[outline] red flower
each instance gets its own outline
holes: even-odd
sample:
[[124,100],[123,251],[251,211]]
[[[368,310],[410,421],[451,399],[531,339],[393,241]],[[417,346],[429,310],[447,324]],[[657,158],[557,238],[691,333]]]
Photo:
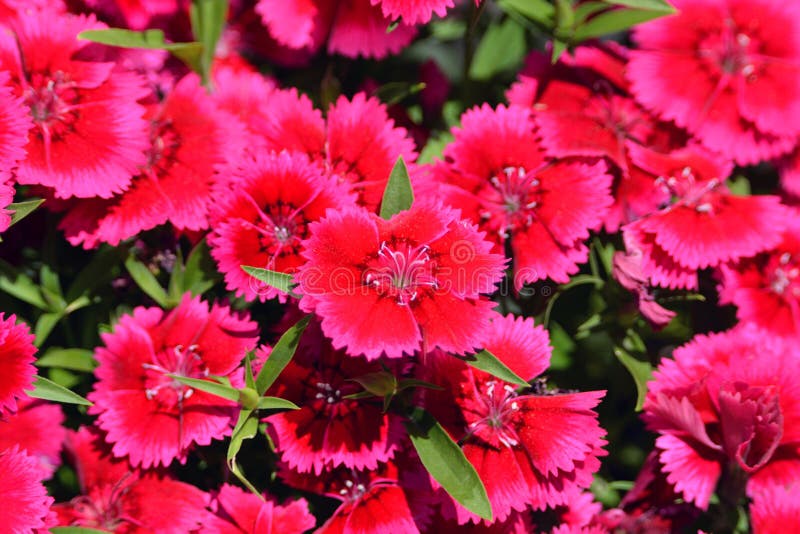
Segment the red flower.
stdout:
[[62,15],[47,11],[32,15],[21,16],[12,23],[14,32],[4,32],[0,38],[0,68],[10,72],[14,93],[23,98],[33,117],[33,127],[28,134],[27,157],[17,170],[17,181],[22,184],[40,184],[53,188],[57,197],[109,197],[126,189],[140,166],[146,163],[147,128],[142,116],[145,109],[135,101],[148,95],[141,77],[101,58],[97,47],[87,46],[89,41],[77,41],[76,34],[83,30],[103,28],[93,17]]
[[734,304],[738,307],[737,316],[741,321],[755,324],[766,331],[782,336],[792,336],[800,334],[800,224],[798,224],[798,215],[794,214],[788,228],[783,234],[781,242],[774,248],[750,258],[743,259],[732,265],[723,264],[720,268],[722,275],[722,280],[719,288],[720,302],[724,304]]
[[[541,509],[568,503],[577,489],[588,487],[599,464],[598,456],[603,456],[604,434],[593,409],[604,395],[602,391],[579,393],[555,393],[544,391],[517,392],[514,386],[476,369],[455,358],[436,353],[430,367],[430,381],[445,387],[445,391],[425,391],[426,406],[459,442],[463,442],[463,453],[476,469],[487,490],[495,520],[504,521],[514,510],[523,511],[530,507]],[[546,331],[533,325],[533,320],[496,316],[486,348],[521,377],[530,381],[548,367],[551,349]],[[444,515],[456,518],[459,524],[479,521],[478,517],[448,499],[443,509]]]
[[310,222],[320,219],[328,208],[338,208],[354,203],[354,199],[345,188],[324,175],[321,167],[309,161],[306,155],[299,153],[291,154],[284,152],[280,154],[260,152],[251,157],[246,157],[220,174],[214,193],[211,214],[212,233],[208,240],[212,254],[225,276],[227,288],[248,300],[274,298],[280,294],[276,289],[261,285],[241,269],[242,265],[257,266],[280,272],[293,273],[304,262],[300,255],[300,242],[308,237],[308,226]]
[[61,463],[61,448],[66,435],[66,430],[62,425],[64,421],[64,416],[59,405],[40,400],[26,398],[19,401],[17,413],[6,415],[0,422],[0,451],[16,446],[30,456],[38,460],[42,479],[50,478]]
[[566,283],[578,269],[577,264],[588,259],[588,249],[583,242],[589,235],[589,229],[599,226],[613,200],[610,194],[611,178],[606,172],[606,165],[601,162],[594,164],[548,160],[537,140],[530,110],[515,106],[493,109],[485,105],[466,112],[462,117],[462,126],[453,130],[456,139],[444,150],[445,161],[437,163],[432,170],[434,179],[440,183],[440,193],[451,206],[461,209],[463,215],[479,225],[496,244],[495,250],[501,252],[506,241],[510,241],[514,257],[514,283],[517,290],[527,283],[547,278]]
[[661,210],[624,226],[625,242],[642,251],[642,270],[654,284],[671,288],[697,289],[696,270],[716,266],[721,263],[752,255],[774,246],[778,243],[789,218],[789,211],[776,196],[754,196],[742,197],[731,194],[723,183],[731,168],[730,164],[697,147],[682,149],[667,155],[654,152],[641,147],[631,147],[630,152],[634,161],[643,169],[659,178],[659,182],[673,198],[672,202]]
[[9,82],[10,78],[9,73],[0,71],[0,180],[6,180],[9,174],[25,156],[25,146],[28,141],[26,133],[31,128],[32,124],[29,111],[25,105],[23,99],[14,96],[13,89]]
[[351,100],[341,97],[328,110],[326,123],[319,111],[313,109],[311,101],[306,96],[299,96],[296,90],[281,90],[272,93],[264,111],[265,118],[256,132],[266,140],[268,149],[298,151],[306,153],[323,167],[326,172],[357,194],[359,203],[374,211],[380,204],[389,175],[398,156],[402,155],[407,164],[412,165],[416,158],[414,144],[403,128],[395,127],[394,122],[388,118],[386,107],[377,100],[358,92]]
[[370,0],[372,5],[379,5],[384,15],[391,20],[400,19],[407,24],[426,23],[430,21],[434,13],[440,17],[444,17],[448,8],[454,7],[454,0]]
[[475,227],[459,219],[456,211],[439,206],[417,203],[411,209],[397,214],[387,221],[361,208],[351,208],[336,212],[329,211],[326,217],[310,226],[311,237],[304,242],[302,256],[309,261],[299,269],[296,277],[302,297],[300,305],[304,311],[312,311],[320,317],[323,331],[337,349],[345,348],[349,354],[375,359],[384,354],[391,359],[426,348],[438,347],[449,352],[464,353],[481,345],[487,331],[489,315],[494,304],[481,295],[493,291],[496,283],[502,278],[503,258],[490,252],[491,245]]
[[47,496],[47,492],[41,481],[41,470],[37,459],[14,447],[0,451],[0,495],[3,505],[0,509],[0,524],[9,532],[32,532],[36,529],[47,527],[45,520],[54,498]]
[[84,248],[92,248],[103,242],[115,245],[122,240],[167,222],[181,230],[202,230],[208,227],[207,217],[211,190],[217,166],[236,159],[243,151],[245,138],[242,134],[242,126],[235,117],[218,109],[200,84],[198,76],[188,75],[179,82],[163,103],[151,106],[147,112],[151,123],[151,145],[148,162],[127,191],[108,200],[95,199],[77,202],[60,224],[72,245],[82,244]]
[[11,216],[14,211],[6,209],[13,201],[15,193],[15,189],[10,180],[10,176],[0,171],[0,234],[9,228],[11,224]]
[[0,374],[3,378],[0,382],[0,414],[4,411],[16,411],[17,407],[16,399],[25,398],[24,390],[31,388],[36,371],[33,365],[36,349],[33,344],[34,337],[25,323],[16,324],[16,315],[11,315],[6,318],[4,313],[0,313]]
[[659,433],[656,445],[666,478],[686,500],[705,510],[723,469],[733,463],[749,476],[748,490],[751,494],[761,489],[800,476],[800,453],[796,447],[800,437],[800,386],[795,379],[800,369],[800,354],[791,343],[785,343],[754,328],[739,327],[724,333],[697,336],[689,343],[675,350],[672,359],[663,360],[648,387],[644,418],[649,428]]
[[269,499],[263,500],[251,493],[229,484],[223,484],[216,496],[212,506],[215,507],[215,515],[205,519],[199,530],[199,534],[260,534],[264,533],[301,534],[315,526],[316,520],[309,511],[307,502],[302,498],[280,505]]
[[784,487],[776,486],[755,494],[749,509],[751,516],[753,532],[757,534],[781,534],[800,528],[800,486],[796,481],[790,485]]
[[111,333],[102,335],[105,347],[96,348],[95,355],[99,363],[95,373],[98,379],[89,398],[94,404],[88,412],[98,416],[97,423],[107,434],[106,441],[112,444],[115,457],[128,456],[132,465],[145,467],[167,465],[177,458],[184,463],[188,451],[193,444],[206,445],[229,434],[236,407],[235,403],[183,385],[166,375],[175,374],[188,377],[225,376],[240,381],[237,371],[246,351],[253,348],[257,341],[257,326],[243,315],[236,315],[226,306],[209,304],[186,294],[177,308],[167,312],[159,308],[136,307],[132,315],[124,315]]
[[[379,462],[390,461],[400,447],[404,433],[399,416],[383,412],[382,400],[376,397],[358,400],[344,398],[363,389],[352,379],[382,370],[381,366],[359,357],[353,357],[332,348],[329,340],[324,338],[315,322],[303,335],[303,343],[290,363],[282,373],[269,394],[290,400],[301,408],[273,415],[266,419],[276,450],[291,469],[304,473],[313,472],[318,475],[324,470],[341,466],[358,470],[376,470]],[[266,357],[266,351],[259,351],[259,356]]]
[[127,462],[112,457],[99,432],[83,426],[76,432],[70,430],[66,447],[73,460],[82,494],[68,502],[57,504],[53,507],[58,517],[58,525],[97,528],[121,534],[144,534],[154,532],[169,534],[183,534],[197,529],[207,516],[206,506],[208,499],[206,494],[193,486],[172,479],[156,471],[147,472],[131,471]]
[[743,165],[771,158],[791,149],[800,130],[800,71],[796,65],[800,56],[800,6],[794,2],[777,2],[770,0],[676,0],[672,3],[679,13],[637,26],[632,36],[642,50],[631,52],[628,73],[636,99],[663,118],[687,129],[705,145]]

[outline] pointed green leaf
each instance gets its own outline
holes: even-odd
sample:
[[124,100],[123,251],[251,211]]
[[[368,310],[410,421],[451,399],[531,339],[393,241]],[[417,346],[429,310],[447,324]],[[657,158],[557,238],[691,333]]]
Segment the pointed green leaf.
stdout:
[[245,375],[245,383],[246,387],[251,388],[255,390],[256,388],[255,380],[253,372],[252,362],[255,355],[255,351],[250,351],[246,354],[244,363]]
[[22,273],[6,262],[0,259],[0,290],[18,299],[28,303],[42,310],[49,310],[49,306],[42,296],[39,286],[29,277]]
[[294,285],[292,276],[290,274],[273,271],[266,269],[250,266],[242,265],[241,267],[246,273],[260,281],[282,292],[290,294]]
[[664,0],[604,0],[607,4],[611,4],[646,10],[659,11],[666,13],[674,13],[677,11],[674,7]]
[[216,49],[217,43],[222,33],[226,20],[228,9],[228,0],[193,0],[190,11],[192,30],[196,40],[202,44],[202,53],[200,59],[200,71],[204,84],[208,84],[211,67]]
[[67,290],[65,298],[70,303],[76,300],[84,294],[90,293],[99,287],[106,285],[118,273],[116,268],[128,254],[128,248],[123,245],[115,247],[111,247],[105,246],[95,253],[90,261],[77,275]]
[[41,376],[36,376],[33,384],[34,389],[26,393],[33,398],[48,400],[61,403],[90,406],[93,404],[83,397]]
[[366,374],[349,380],[359,384],[367,391],[379,397],[395,393],[397,390],[397,381],[394,375],[384,371],[380,371]]
[[402,156],[399,156],[394,165],[386,185],[382,199],[380,211],[380,217],[386,220],[390,219],[394,215],[402,211],[410,209],[414,200],[414,196],[407,168]]
[[155,276],[144,264],[139,261],[131,254],[125,262],[125,266],[131,276],[142,291],[152,298],[156,303],[165,308],[168,306],[168,297],[164,288],[160,285]]
[[615,347],[614,354],[622,364],[626,367],[635,383],[637,392],[636,412],[642,409],[647,391],[647,382],[652,380],[652,367],[650,363],[639,360],[631,355],[621,347]]
[[257,409],[274,410],[296,410],[301,408],[289,400],[276,397],[268,396],[259,398]]
[[215,263],[210,254],[208,246],[204,238],[190,252],[185,264],[183,292],[189,291],[194,295],[200,295],[212,287],[219,278],[219,274]]
[[67,526],[52,527],[49,531],[53,534],[108,534],[108,531],[85,527]]
[[627,8],[613,9],[596,15],[577,27],[573,35],[573,42],[578,42],[625,30],[635,25],[661,17],[667,14],[663,11],[659,11]]
[[311,317],[309,314],[301,319],[284,333],[271,351],[266,361],[262,367],[256,378],[256,389],[259,395],[263,395],[275,381],[286,366],[291,360],[299,344],[302,334],[309,323]]
[[34,343],[36,347],[41,347],[54,328],[64,315],[60,312],[48,312],[40,315],[35,324],[34,329],[35,340]]
[[50,348],[45,353],[34,362],[37,367],[53,367],[83,372],[93,372],[97,365],[97,361],[94,359],[93,352],[89,350],[77,348]]
[[489,80],[496,75],[502,72],[516,70],[522,63],[527,50],[526,45],[524,28],[511,18],[508,18],[500,24],[492,24],[485,33],[476,49],[469,72],[469,77],[474,80],[485,81]]
[[470,511],[487,520],[492,520],[493,516],[491,506],[485,488],[476,471],[466,458],[461,449],[450,437],[441,425],[427,412],[421,408],[415,408],[405,426],[422,463],[434,479],[458,502]]
[[554,6],[546,0],[499,0],[498,5],[503,11],[513,10],[530,19],[546,27],[550,27],[554,24],[555,12]]
[[558,39],[554,39],[552,45],[552,51],[551,60],[552,64],[555,64],[561,56],[567,49],[568,43],[562,40]]
[[253,493],[263,499],[262,495],[246,477],[240,468],[236,460],[238,454],[244,441],[252,438],[257,434],[259,421],[255,415],[253,410],[243,409],[239,412],[239,417],[232,433],[226,455],[226,461],[231,472]]
[[26,217],[41,205],[44,201],[44,199],[34,199],[8,205],[5,209],[12,210],[10,225],[14,225],[21,220]]
[[172,374],[165,375],[191,388],[199,390],[219,397],[238,402],[240,397],[240,392],[235,388],[220,383],[207,380],[194,378]]
[[495,356],[487,350],[483,350],[475,354],[463,358],[469,365],[486,372],[504,381],[522,386],[529,386],[528,382],[519,376]]
[[397,392],[402,391],[406,389],[419,387],[428,389],[439,390],[445,389],[438,385],[424,381],[416,379],[403,379],[399,381],[397,388]]
[[78,34],[78,39],[86,40],[105,45],[126,48],[167,50],[187,64],[192,69],[199,73],[203,46],[200,42],[167,43],[163,31],[156,29],[149,29],[142,31],[135,31],[117,28],[98,30],[87,30]]

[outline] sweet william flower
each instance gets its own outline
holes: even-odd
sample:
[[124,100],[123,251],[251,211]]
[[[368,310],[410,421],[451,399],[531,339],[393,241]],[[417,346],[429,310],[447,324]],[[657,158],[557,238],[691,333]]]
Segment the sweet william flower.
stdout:
[[7,532],[32,532],[36,529],[43,529],[48,525],[46,521],[53,498],[47,495],[47,491],[41,481],[41,471],[38,460],[13,445],[11,448],[0,451],[0,497],[4,505],[0,508],[0,523]]
[[308,503],[303,498],[280,504],[270,499],[263,500],[250,492],[229,484],[223,484],[215,496],[211,506],[216,512],[203,521],[198,534],[260,534],[264,533],[287,534],[302,534],[315,526],[316,520],[309,510]]
[[502,256],[490,252],[492,245],[474,225],[460,219],[458,212],[440,205],[419,203],[385,221],[362,207],[329,212],[323,219],[311,225],[310,236],[303,244],[302,256],[307,260],[295,276],[302,298],[299,305],[304,311],[313,312],[320,318],[323,333],[331,339],[334,348],[375,359],[383,355],[394,358],[435,347],[454,353],[470,352],[481,345],[486,333],[493,304],[484,295],[491,292],[502,277],[504,262]]
[[258,337],[257,327],[246,315],[233,313],[226,305],[211,305],[187,293],[175,309],[168,311],[157,308],[136,307],[132,315],[124,315],[111,333],[101,335],[105,346],[96,349],[95,356],[99,364],[95,372],[97,380],[88,398],[93,402],[90,413],[97,416],[97,425],[107,432],[106,441],[113,445],[112,451],[115,457],[127,457],[134,467],[168,466],[176,458],[183,463],[192,445],[204,445],[230,434],[236,403],[183,385],[167,375],[173,374],[200,379],[209,375],[230,377],[234,382],[242,381],[237,369],[247,350],[254,348]]
[[27,398],[18,401],[18,411],[13,414],[7,414],[0,419],[0,451],[16,446],[30,456],[38,460],[43,479],[50,478],[61,463],[61,453],[62,445],[66,436],[66,430],[63,426],[64,418],[60,405],[42,400]]
[[26,397],[24,391],[31,388],[36,371],[33,365],[36,349],[33,344],[34,337],[25,323],[16,324],[16,315],[7,316],[0,312],[0,374],[3,378],[0,382],[0,413],[10,411],[17,411],[17,400]]

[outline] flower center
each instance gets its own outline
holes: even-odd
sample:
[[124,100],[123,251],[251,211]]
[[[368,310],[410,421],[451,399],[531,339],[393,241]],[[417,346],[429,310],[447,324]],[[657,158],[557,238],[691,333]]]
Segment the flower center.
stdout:
[[[656,179],[655,184],[671,197],[671,205],[691,208],[700,213],[713,213],[714,207],[714,195],[723,184],[719,179],[715,178],[708,180],[703,179],[697,176],[693,168],[686,166],[667,177],[661,176]],[[667,209],[672,208],[668,205]]]
[[768,274],[769,284],[770,289],[777,295],[795,298],[800,298],[800,260],[787,251],[777,256],[773,257],[767,266],[766,270]]
[[353,502],[357,501],[367,492],[367,486],[359,481],[358,476],[354,479],[347,479],[343,482],[344,486],[338,493],[349,502]]
[[491,380],[485,383],[484,395],[479,394],[472,411],[474,419],[468,426],[469,434],[478,436],[492,444],[496,441],[509,448],[519,445],[519,437],[512,423],[512,419],[519,410],[519,404],[516,398],[517,394],[511,385],[505,384],[501,385],[496,380]]
[[341,399],[342,394],[340,389],[334,389],[329,383],[321,382],[317,382],[316,385],[318,392],[315,396],[316,399],[323,399],[329,404],[333,404],[339,402]]
[[489,179],[489,188],[484,190],[482,197],[487,203],[487,209],[480,214],[483,219],[490,220],[494,217],[501,220],[498,234],[504,239],[508,238],[511,231],[529,226],[534,222],[534,210],[538,206],[540,194],[540,183],[534,172],[528,171],[522,167],[509,166]]
[[408,244],[400,244],[393,246],[383,242],[375,258],[369,262],[364,280],[366,284],[377,289],[380,294],[395,299],[399,305],[406,306],[417,300],[420,291],[439,288],[435,275],[436,263],[430,256],[430,248],[426,245],[413,246]]
[[70,130],[78,115],[77,108],[79,101],[79,96],[75,88],[75,84],[66,80],[64,74],[60,71],[53,74],[34,73],[31,77],[31,81],[24,95],[25,102],[29,106],[33,120],[43,136],[48,136],[52,139]]
[[152,363],[143,363],[142,366],[145,370],[145,394],[148,400],[155,400],[160,404],[169,407],[177,406],[181,409],[183,401],[191,397],[194,391],[193,389],[168,376],[169,374],[194,378],[206,378],[210,371],[205,367],[196,345],[191,345],[185,349],[182,345],[177,345],[171,350],[167,349],[157,353]]
[[754,78],[756,69],[751,59],[751,55],[756,52],[757,44],[746,34],[738,31],[733,20],[728,19],[722,32],[710,35],[701,41],[698,51],[699,56],[707,61],[724,75],[733,76],[740,75],[748,79]]

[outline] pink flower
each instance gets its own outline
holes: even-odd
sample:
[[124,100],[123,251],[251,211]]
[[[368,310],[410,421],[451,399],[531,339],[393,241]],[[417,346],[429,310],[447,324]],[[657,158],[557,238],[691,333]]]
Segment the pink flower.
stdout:
[[300,307],[305,311],[312,311],[320,317],[323,331],[336,349],[345,348],[350,355],[364,354],[369,360],[379,358],[382,354],[394,358],[435,347],[455,353],[466,353],[481,345],[487,331],[492,304],[483,294],[492,292],[496,283],[502,278],[504,261],[500,255],[490,253],[491,245],[476,227],[459,219],[459,212],[439,206],[417,203],[409,210],[398,213],[387,221],[362,208],[349,208],[337,212],[329,211],[326,217],[312,224],[302,254],[308,261],[300,268],[296,277],[302,297]]
[[553,161],[547,158],[537,139],[530,110],[515,106],[500,106],[495,110],[485,105],[468,111],[462,117],[462,126],[453,130],[455,139],[444,151],[445,161],[436,163],[432,171],[433,179],[440,184],[440,194],[447,203],[461,210],[463,215],[479,225],[495,243],[495,250],[502,253],[504,244],[509,240],[514,258],[514,284],[517,289],[528,283],[547,278],[566,283],[578,270],[578,263],[587,260],[588,249],[583,242],[589,235],[589,229],[599,226],[613,200],[610,194],[611,179],[604,163],[586,164],[567,160]]
[[405,129],[397,127],[388,117],[386,107],[375,98],[369,98],[363,93],[357,93],[351,100],[341,97],[328,109],[326,122],[318,110],[313,109],[312,102],[292,89],[272,92],[264,112],[266,119],[260,122],[257,133],[265,139],[268,149],[304,152],[324,168],[325,172],[350,188],[358,197],[358,203],[372,210],[378,209],[390,173],[398,156],[402,155],[404,159],[412,168],[416,157],[414,146]]
[[755,494],[749,509],[751,516],[753,532],[757,534],[780,534],[800,528],[800,486],[796,481],[790,485],[784,487],[776,486]]
[[10,76],[8,72],[0,71],[0,179],[6,179],[10,173],[25,156],[25,146],[28,141],[26,133],[31,128],[32,124],[30,113],[22,98],[14,96],[13,88],[10,83]]
[[16,324],[16,315],[11,315],[6,318],[4,313],[0,313],[0,374],[3,378],[0,382],[0,411],[16,411],[17,407],[16,399],[21,399],[26,397],[24,390],[31,389],[36,370],[33,365],[36,349],[33,344],[34,337],[25,323]]
[[193,486],[172,479],[158,471],[147,472],[131,471],[127,462],[112,457],[100,433],[93,429],[82,427],[76,432],[70,430],[66,445],[75,466],[82,494],[68,502],[57,504],[53,507],[58,517],[58,525],[86,527],[107,530],[122,534],[144,534],[154,532],[169,534],[181,534],[196,530],[208,515],[206,508],[209,496]]
[[354,203],[354,198],[346,188],[323,174],[324,170],[301,153],[259,153],[241,159],[237,165],[220,172],[211,211],[212,232],[208,240],[212,254],[225,276],[227,288],[235,291],[249,301],[257,298],[262,301],[280,295],[278,290],[260,284],[241,269],[242,264],[286,273],[293,273],[305,262],[300,256],[300,243],[309,236],[308,228],[311,222],[320,219],[328,208],[338,208]]
[[735,304],[737,308],[737,316],[741,322],[752,323],[773,334],[784,336],[794,336],[800,334],[800,224],[798,224],[798,214],[795,213],[779,244],[775,247],[750,258],[745,258],[734,264],[723,264],[720,268],[722,277],[719,288],[720,302],[724,304]]
[[618,251],[613,254],[613,276],[624,288],[632,292],[635,296],[639,311],[656,329],[667,325],[676,314],[658,304],[649,285],[649,281],[642,268],[642,251],[634,247],[632,251],[624,252]]
[[[313,472],[319,476],[323,470],[342,466],[357,470],[376,470],[379,464],[391,460],[402,445],[402,439],[405,435],[400,417],[383,411],[382,399],[375,397],[364,399],[346,399],[347,395],[354,394],[364,389],[352,380],[367,374],[382,371],[381,365],[334,350],[329,341],[322,336],[318,324],[314,323],[303,334],[303,342],[292,360],[268,394],[288,399],[301,408],[273,415],[265,419],[277,452],[290,468],[302,473]],[[258,356],[267,357],[266,351],[260,350]]]
[[61,463],[61,448],[66,435],[66,430],[62,425],[64,421],[64,416],[59,405],[40,400],[26,398],[19,401],[18,410],[15,414],[9,414],[0,420],[0,451],[16,446],[30,456],[38,460],[43,480],[50,478]]
[[204,445],[230,434],[236,403],[190,388],[167,376],[171,374],[197,378],[213,375],[241,381],[237,371],[247,350],[254,348],[258,337],[256,325],[244,315],[234,314],[226,305],[211,305],[186,293],[177,308],[168,312],[159,308],[136,307],[132,315],[124,315],[111,333],[101,335],[105,346],[96,349],[95,355],[99,365],[95,371],[97,381],[88,398],[96,404],[88,410],[97,417],[97,423],[107,434],[106,441],[114,445],[112,451],[115,457],[127,456],[132,465],[146,468],[159,465],[168,466],[175,458],[184,463],[188,451],[195,444]]
[[0,234],[10,227],[13,210],[6,209],[13,201],[15,193],[15,189],[10,180],[10,176],[0,171]]
[[401,18],[406,24],[426,23],[430,21],[434,13],[440,17],[444,17],[448,8],[454,7],[454,0],[370,0],[372,5],[379,5],[384,15],[391,20],[393,20]]
[[623,227],[626,243],[642,251],[642,269],[653,284],[665,287],[697,289],[696,271],[755,254],[777,245],[789,218],[789,213],[778,197],[765,195],[742,197],[731,194],[723,183],[731,168],[730,164],[697,147],[690,147],[668,154],[660,154],[641,147],[631,147],[630,154],[639,167],[659,178],[658,182],[672,197],[672,202],[662,209]]
[[33,117],[33,128],[28,132],[27,156],[17,169],[17,181],[22,184],[39,184],[53,188],[57,197],[109,197],[126,189],[140,166],[146,163],[147,126],[143,118],[144,108],[135,101],[148,95],[142,79],[103,58],[99,47],[76,39],[76,34],[83,30],[103,28],[93,17],[61,15],[49,11],[19,17],[11,25],[14,31],[0,34],[0,69],[9,70],[14,94],[23,98]]
[[280,505],[269,499],[263,500],[251,493],[229,484],[223,484],[216,496],[212,505],[215,509],[215,514],[205,519],[199,531],[200,534],[259,534],[263,533],[300,534],[314,527],[317,521],[309,511],[308,504],[304,499],[299,499]]
[[54,498],[48,496],[45,488],[41,482],[41,471],[38,460],[13,446],[0,452],[0,495],[3,505],[0,509],[0,524],[9,532],[31,532],[35,529],[47,527],[45,520]]
[[148,161],[127,191],[110,199],[93,199],[76,202],[59,225],[73,245],[82,244],[84,248],[92,248],[103,242],[115,245],[122,240],[170,221],[176,229],[197,231],[208,228],[207,218],[215,169],[226,162],[236,160],[243,150],[246,138],[242,134],[242,126],[235,117],[218,109],[195,75],[186,75],[162,103],[152,105],[148,111],[151,127]]
[[796,445],[800,438],[800,388],[795,379],[800,369],[800,354],[791,343],[785,343],[754,328],[739,327],[723,333],[697,336],[689,343],[675,350],[672,359],[663,360],[648,387],[644,417],[649,428],[659,433],[656,443],[660,462],[668,480],[685,500],[705,509],[723,471],[734,464],[748,476],[747,488],[749,494],[800,475],[800,456]]
[[800,129],[800,73],[796,65],[800,57],[800,6],[793,2],[777,2],[770,0],[676,0],[672,3],[679,13],[635,27],[633,38],[641,49],[631,52],[628,73],[637,100],[666,120],[671,120],[694,135],[706,146],[742,164],[748,164],[771,158],[790,150]]
[[[444,387],[445,391],[425,391],[425,405],[463,447],[464,454],[476,469],[486,488],[496,521],[504,521],[513,510],[542,509],[568,503],[576,490],[589,486],[600,464],[597,456],[603,456],[604,430],[599,426],[594,409],[605,392],[567,393],[548,392],[542,388],[519,392],[512,385],[471,367],[458,359],[435,352],[427,380]],[[551,352],[547,332],[541,327],[535,327],[532,319],[496,316],[486,348],[521,377],[529,381],[547,369]],[[445,499],[442,513],[461,524],[481,520],[450,499]]]

